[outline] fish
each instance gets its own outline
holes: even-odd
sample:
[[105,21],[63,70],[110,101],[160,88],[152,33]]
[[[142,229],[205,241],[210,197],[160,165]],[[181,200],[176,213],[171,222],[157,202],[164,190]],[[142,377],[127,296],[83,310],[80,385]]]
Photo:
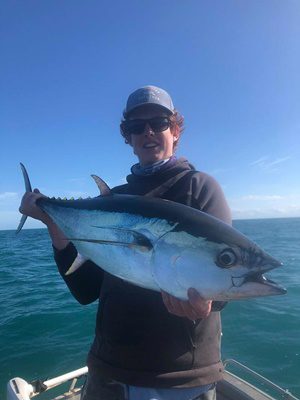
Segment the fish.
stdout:
[[[208,214],[188,206],[168,200],[152,197],[113,193],[105,182],[98,176],[92,175],[100,190],[100,195],[92,198],[71,200],[65,199],[44,197],[37,199],[36,204],[47,213],[75,246],[78,252],[77,257],[66,274],[74,273],[83,265],[86,260],[90,260],[107,272],[134,285],[157,291],[163,291],[181,300],[188,300],[188,288],[195,288],[202,298],[217,301],[226,301],[285,294],[287,290],[275,282],[265,277],[264,273],[282,266],[282,263],[270,255],[250,239],[230,225]],[[31,186],[25,166],[21,164],[26,190],[31,192]],[[17,231],[20,231],[26,219],[23,215]]]

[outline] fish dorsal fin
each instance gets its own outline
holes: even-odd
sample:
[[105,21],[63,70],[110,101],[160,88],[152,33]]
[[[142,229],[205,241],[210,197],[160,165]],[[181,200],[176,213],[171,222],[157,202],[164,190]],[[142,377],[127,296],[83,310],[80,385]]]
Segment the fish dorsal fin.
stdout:
[[93,178],[97,185],[100,191],[100,193],[103,197],[104,196],[112,195],[111,189],[109,187],[99,176],[95,175],[92,174],[91,177]]

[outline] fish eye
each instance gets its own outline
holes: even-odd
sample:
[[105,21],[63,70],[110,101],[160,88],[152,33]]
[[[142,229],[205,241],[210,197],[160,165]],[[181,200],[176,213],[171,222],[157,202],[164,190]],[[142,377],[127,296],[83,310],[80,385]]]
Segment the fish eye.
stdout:
[[237,263],[238,258],[237,257],[237,256],[233,250],[229,248],[222,250],[219,254],[217,258],[217,265],[222,268],[229,268]]

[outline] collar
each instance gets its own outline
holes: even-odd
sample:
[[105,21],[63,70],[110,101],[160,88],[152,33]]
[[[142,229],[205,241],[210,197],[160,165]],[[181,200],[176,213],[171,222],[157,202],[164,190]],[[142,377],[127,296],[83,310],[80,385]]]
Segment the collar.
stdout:
[[166,169],[164,168],[177,161],[175,156],[171,156],[170,158],[163,160],[158,161],[150,165],[144,166],[142,166],[138,163],[132,166],[131,171],[134,175],[145,176],[152,175],[162,169]]

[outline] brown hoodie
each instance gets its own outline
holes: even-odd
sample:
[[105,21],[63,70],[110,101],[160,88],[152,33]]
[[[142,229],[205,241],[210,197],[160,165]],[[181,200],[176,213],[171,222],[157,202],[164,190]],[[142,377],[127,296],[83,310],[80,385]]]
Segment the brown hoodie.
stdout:
[[[221,327],[219,310],[223,305],[218,302],[213,303],[213,310],[207,318],[193,321],[170,314],[165,307],[160,293],[132,285],[105,272],[90,261],[73,274],[67,277],[64,274],[76,256],[76,250],[71,243],[64,251],[55,251],[55,257],[59,270],[74,296],[80,303],[85,304],[100,299],[98,309],[94,342],[88,356],[88,368],[98,371],[104,377],[137,386],[156,387],[183,387],[205,385],[222,379],[223,366],[220,359],[220,345]],[[114,188],[113,193],[144,195],[159,197],[181,203],[193,207],[210,214],[230,224],[231,220],[230,212],[219,184],[209,175],[197,171],[184,159],[177,159],[165,164],[160,170],[150,176],[144,176],[132,174],[127,177],[127,184]]]

